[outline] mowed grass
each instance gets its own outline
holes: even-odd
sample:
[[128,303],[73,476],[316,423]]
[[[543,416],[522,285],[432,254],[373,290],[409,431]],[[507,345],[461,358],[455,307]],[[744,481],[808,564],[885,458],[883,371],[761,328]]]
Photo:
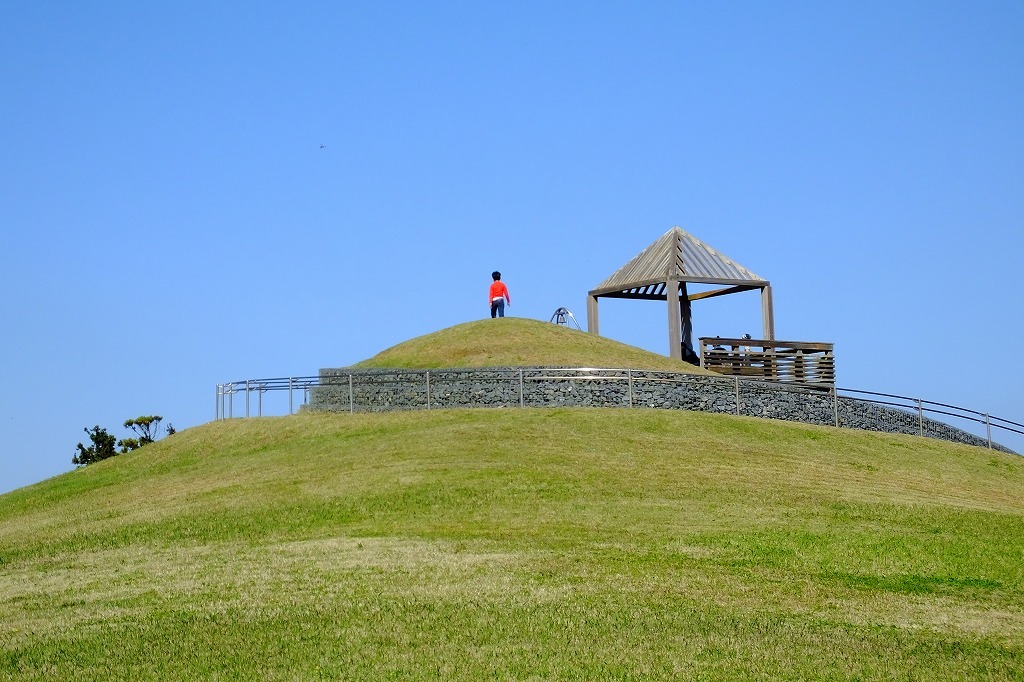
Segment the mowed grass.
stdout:
[[612,340],[562,326],[530,319],[509,317],[475,321],[458,325],[412,339],[385,350],[373,357],[354,366],[362,368],[410,368],[419,369],[512,366],[555,366],[644,369],[703,374],[710,373],[693,365]]
[[368,415],[324,414],[216,422],[179,433],[154,445],[0,497],[0,679],[267,680],[346,679],[865,679],[1020,680],[1024,669],[1024,459],[947,442],[716,415],[636,409],[519,409],[415,412]]

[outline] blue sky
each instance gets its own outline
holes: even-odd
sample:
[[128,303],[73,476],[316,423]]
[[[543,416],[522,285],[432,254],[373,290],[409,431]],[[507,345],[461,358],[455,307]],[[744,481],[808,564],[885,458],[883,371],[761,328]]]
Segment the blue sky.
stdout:
[[[180,430],[214,418],[216,383],[250,378],[301,375],[356,362],[403,340],[487,315],[484,296],[492,269],[505,272],[515,315],[546,320],[562,305],[584,320],[586,292],[675,224],[773,282],[777,338],[835,342],[839,385],[954,403],[1024,422],[1017,346],[1024,335],[1020,290],[1024,217],[1024,5],[1016,2],[426,3],[104,2],[0,3],[0,318],[3,322],[0,492],[68,471],[83,428],[101,424],[120,437],[125,418],[158,413]],[[666,354],[664,304],[610,301],[601,306],[603,335]],[[694,304],[696,335],[759,334],[759,298],[754,292]]]

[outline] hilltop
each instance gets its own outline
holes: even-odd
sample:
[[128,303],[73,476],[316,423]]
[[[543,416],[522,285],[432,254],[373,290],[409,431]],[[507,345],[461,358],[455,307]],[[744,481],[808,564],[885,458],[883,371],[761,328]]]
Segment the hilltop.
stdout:
[[411,368],[420,369],[513,366],[559,366],[644,369],[704,374],[710,373],[693,365],[612,340],[554,324],[523,318],[506,317],[469,322],[418,337],[399,344],[355,365],[360,368]]

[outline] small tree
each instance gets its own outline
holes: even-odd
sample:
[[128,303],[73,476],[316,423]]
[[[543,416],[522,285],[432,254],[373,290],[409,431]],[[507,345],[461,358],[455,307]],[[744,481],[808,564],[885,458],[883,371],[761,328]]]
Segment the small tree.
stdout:
[[[134,419],[129,419],[124,422],[124,427],[129,428],[138,435],[137,444],[127,449],[134,449],[155,441],[158,434],[158,430],[159,424],[162,420],[162,416],[140,416]],[[137,439],[126,439],[123,444]]]
[[118,453],[115,447],[117,440],[103,428],[97,425],[90,429],[83,429],[89,436],[91,444],[88,448],[80,442],[76,445],[77,453],[72,460],[73,464],[81,466],[117,455]]

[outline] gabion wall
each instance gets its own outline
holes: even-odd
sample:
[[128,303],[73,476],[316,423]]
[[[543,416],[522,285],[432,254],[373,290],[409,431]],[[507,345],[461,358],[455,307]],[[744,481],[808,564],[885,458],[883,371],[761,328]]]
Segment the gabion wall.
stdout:
[[[907,410],[843,396],[835,397],[829,392],[749,380],[641,370],[583,370],[576,368],[508,368],[417,370],[378,369],[362,370],[344,368],[320,370],[320,386],[311,389],[307,410],[372,412],[408,409],[527,407],[645,407],[733,414],[876,431],[919,435],[985,447],[988,440]],[[1011,453],[1008,448],[992,443],[992,448]]]

